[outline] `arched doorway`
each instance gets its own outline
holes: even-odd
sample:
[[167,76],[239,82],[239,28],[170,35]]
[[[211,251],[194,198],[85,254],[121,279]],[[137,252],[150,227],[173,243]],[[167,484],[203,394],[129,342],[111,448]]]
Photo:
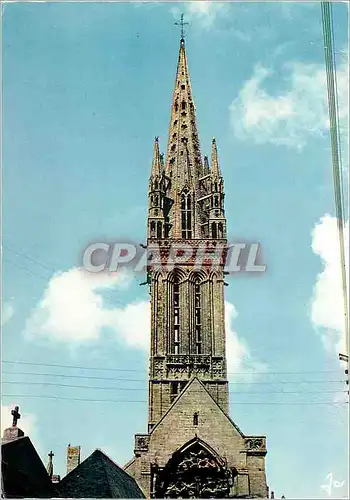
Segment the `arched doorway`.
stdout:
[[229,498],[230,492],[236,471],[228,468],[224,459],[218,457],[210,447],[197,438],[195,438],[173,454],[165,467],[161,469],[156,466],[153,467],[153,498]]

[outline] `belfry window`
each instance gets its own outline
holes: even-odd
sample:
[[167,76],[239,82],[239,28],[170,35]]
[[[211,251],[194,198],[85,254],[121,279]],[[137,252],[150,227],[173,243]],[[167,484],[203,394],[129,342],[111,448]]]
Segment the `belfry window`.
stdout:
[[202,336],[201,313],[201,292],[199,278],[197,278],[195,282],[194,289],[195,316],[195,346],[196,354],[202,354]]
[[191,200],[191,195],[188,193],[183,193],[181,196],[181,222],[182,238],[187,239],[192,239],[192,223]]
[[180,330],[180,298],[179,281],[177,277],[175,277],[173,287],[173,311],[174,315],[173,319],[174,339],[174,353],[179,355],[180,341],[180,336],[179,338]]

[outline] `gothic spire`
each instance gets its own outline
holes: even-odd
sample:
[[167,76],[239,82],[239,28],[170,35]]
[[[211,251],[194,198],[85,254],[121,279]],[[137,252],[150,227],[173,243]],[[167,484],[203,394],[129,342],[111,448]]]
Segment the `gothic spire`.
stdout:
[[221,175],[218,158],[218,154],[217,149],[216,142],[215,138],[213,138],[212,142],[212,146],[211,165],[211,171],[212,175],[219,178]]
[[182,189],[185,183],[185,173],[188,165],[191,172],[193,187],[196,180],[200,175],[201,165],[201,159],[195,112],[195,108],[193,100],[184,39],[181,37],[175,85],[171,110],[171,119],[170,123],[166,163],[166,174],[173,179],[173,188],[178,191]]
[[203,171],[203,175],[208,175],[210,172],[209,161],[207,156],[204,156],[204,162]]
[[153,160],[151,173],[151,177],[155,177],[160,175],[162,170],[162,161],[159,149],[159,140],[157,136],[155,139],[154,147]]
[[49,461],[47,467],[47,472],[50,478],[51,479],[52,479],[53,473],[53,458],[54,454],[51,450],[49,454],[48,453]]

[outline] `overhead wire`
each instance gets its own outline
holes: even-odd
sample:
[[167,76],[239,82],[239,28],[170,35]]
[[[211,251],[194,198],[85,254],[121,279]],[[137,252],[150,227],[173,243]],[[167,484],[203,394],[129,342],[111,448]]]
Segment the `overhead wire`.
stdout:
[[[73,369],[78,369],[104,371],[121,371],[140,372],[144,373],[144,370],[140,369],[128,369],[112,367],[97,367],[78,365],[69,365],[63,364],[47,363],[17,360],[2,360],[3,363],[10,364],[20,364],[37,366],[52,367],[64,368]],[[313,370],[311,371],[293,371],[281,372],[283,371],[275,372],[233,372],[228,372],[229,375],[293,375],[305,374],[326,373],[335,373],[339,370]]]
[[[3,394],[3,397],[20,398],[38,398],[60,400],[76,401],[87,402],[97,402],[102,403],[106,402],[117,403],[147,403],[147,400],[121,400],[103,399],[81,398],[75,398],[65,397],[50,395],[24,394]],[[237,405],[294,405],[298,406],[311,405],[325,405],[334,406],[338,407],[347,404],[347,402],[341,402],[337,403],[332,401],[323,402],[317,401],[289,402],[274,402],[270,401],[266,402],[254,402],[250,401],[248,402],[232,401],[229,403]]]
[[[76,388],[100,390],[127,391],[149,391],[145,388],[125,387],[106,387],[86,385],[59,384],[47,382],[39,382],[17,381],[3,381],[2,384],[12,384],[31,385],[55,387],[68,388]],[[287,391],[283,390],[277,391],[263,391],[265,392],[257,391],[241,391],[241,389],[238,393],[234,393],[234,395],[241,394],[263,395],[268,394],[309,394],[340,393],[344,393],[348,392],[344,390],[341,391],[337,390],[306,391]],[[200,391],[192,390],[191,393],[202,392]]]

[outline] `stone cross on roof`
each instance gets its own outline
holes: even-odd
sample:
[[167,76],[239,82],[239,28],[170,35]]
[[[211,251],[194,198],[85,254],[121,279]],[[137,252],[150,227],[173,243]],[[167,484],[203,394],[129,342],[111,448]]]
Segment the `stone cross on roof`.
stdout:
[[12,427],[16,427],[17,425],[17,423],[21,416],[19,412],[19,407],[17,406],[15,406],[14,410],[11,411],[12,417],[13,415],[13,420]]
[[15,407],[12,411],[11,409],[11,414],[13,417],[12,426],[4,430],[3,437],[3,441],[8,441],[16,439],[24,436],[24,432],[20,429],[17,427],[17,423],[21,416],[19,412],[19,408],[20,407],[16,406]]

